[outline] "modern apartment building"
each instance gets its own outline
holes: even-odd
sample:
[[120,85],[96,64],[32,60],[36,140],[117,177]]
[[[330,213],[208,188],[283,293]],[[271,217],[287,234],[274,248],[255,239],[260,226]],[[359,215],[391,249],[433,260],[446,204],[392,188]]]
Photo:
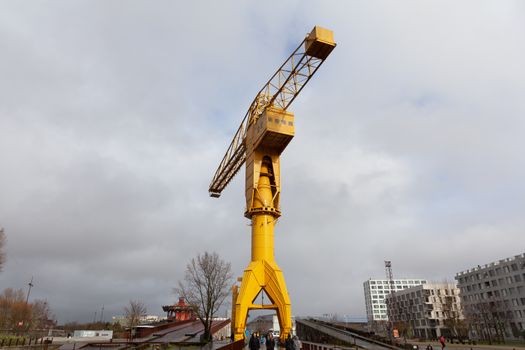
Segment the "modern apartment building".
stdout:
[[480,339],[510,338],[518,339],[525,328],[525,252],[519,255],[483,265],[479,265],[468,270],[457,273],[455,279],[457,280],[465,316],[470,325],[471,336]]
[[463,319],[460,302],[459,291],[455,283],[427,283],[393,293],[386,297],[386,302],[389,320],[393,323],[394,327],[398,329],[410,337],[414,337],[430,339],[434,339],[442,335],[447,337],[456,336],[450,328],[450,324],[446,324],[445,320],[452,320],[452,322],[457,322]]
[[383,279],[369,279],[363,283],[364,288],[365,302],[367,318],[369,324],[375,321],[388,321],[387,309],[386,307],[385,298],[391,291],[399,291],[426,283],[426,280],[418,279],[397,279],[393,280],[393,284],[391,285],[389,280]]

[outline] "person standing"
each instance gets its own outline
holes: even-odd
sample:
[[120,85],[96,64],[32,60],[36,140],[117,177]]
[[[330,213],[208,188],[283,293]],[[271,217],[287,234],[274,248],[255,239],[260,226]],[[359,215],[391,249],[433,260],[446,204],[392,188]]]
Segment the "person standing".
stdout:
[[296,335],[293,338],[294,349],[297,350],[301,350],[302,348],[302,344],[301,342]]
[[249,341],[249,349],[252,350],[259,350],[260,346],[259,340],[258,339],[255,333],[256,332],[252,333],[251,337]]
[[291,336],[291,334],[288,334],[288,336],[285,341],[285,346],[286,350],[296,350],[295,347],[294,342]]
[[442,350],[445,348],[445,338],[442,334],[440,338],[439,339],[440,344],[441,342],[441,346]]
[[275,344],[275,340],[274,340],[272,332],[269,332],[267,336],[266,345],[266,350],[274,350]]

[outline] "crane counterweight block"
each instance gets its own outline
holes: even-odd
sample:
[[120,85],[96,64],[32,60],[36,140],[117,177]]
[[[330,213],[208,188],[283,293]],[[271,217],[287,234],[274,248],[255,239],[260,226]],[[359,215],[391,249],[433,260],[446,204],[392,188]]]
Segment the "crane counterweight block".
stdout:
[[308,36],[307,35],[305,46],[307,55],[315,57],[323,60],[326,59],[331,52],[335,47],[334,39],[332,31],[318,26],[315,26]]

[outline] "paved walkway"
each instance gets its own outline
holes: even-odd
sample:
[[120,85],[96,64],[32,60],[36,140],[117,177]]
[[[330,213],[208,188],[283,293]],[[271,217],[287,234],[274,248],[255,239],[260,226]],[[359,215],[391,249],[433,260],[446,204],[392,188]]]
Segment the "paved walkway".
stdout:
[[[511,349],[520,350],[525,350],[525,346],[505,345],[500,344],[486,345],[480,345],[458,344],[446,344],[445,350],[449,349],[460,350],[513,350]],[[426,342],[406,341],[412,344],[416,344],[419,346],[419,350],[426,350],[426,347],[429,343],[433,348],[435,350],[441,350],[441,346],[439,342]]]

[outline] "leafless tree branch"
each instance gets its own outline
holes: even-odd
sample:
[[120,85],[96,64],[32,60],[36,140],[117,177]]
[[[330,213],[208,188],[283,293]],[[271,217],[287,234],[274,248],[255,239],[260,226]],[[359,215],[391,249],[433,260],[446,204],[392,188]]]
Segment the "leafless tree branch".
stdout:
[[192,259],[187,265],[184,280],[178,282],[178,286],[174,288],[174,292],[183,297],[194,309],[194,311],[204,327],[204,333],[203,338],[207,341],[211,339],[211,324],[212,320],[229,294],[229,288],[232,276],[230,263],[225,262],[219,257],[217,253],[210,253],[206,252]]

